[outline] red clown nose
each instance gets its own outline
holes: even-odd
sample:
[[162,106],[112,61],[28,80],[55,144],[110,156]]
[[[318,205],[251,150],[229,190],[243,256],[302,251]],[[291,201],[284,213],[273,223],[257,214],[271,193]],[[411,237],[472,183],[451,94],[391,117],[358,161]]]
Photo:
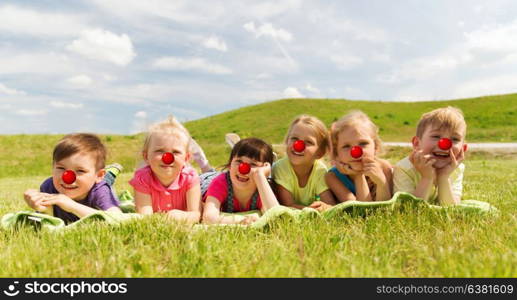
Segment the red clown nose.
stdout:
[[168,164],[168,165],[173,163],[175,159],[174,160],[174,155],[172,153],[168,152],[167,152],[162,155],[162,159],[163,163]]
[[363,151],[361,147],[357,146],[353,146],[350,151],[351,156],[354,158],[359,158],[363,155]]
[[446,138],[441,138],[438,142],[438,147],[443,150],[448,150],[452,147],[452,143],[450,139]]
[[243,162],[239,164],[239,173],[243,174],[244,175],[248,174],[251,170],[251,168],[250,164]]
[[297,152],[302,152],[304,151],[306,146],[305,147],[305,142],[302,140],[296,140],[293,145],[293,149]]
[[75,173],[71,170],[65,170],[67,171],[63,172],[62,177],[63,182],[67,184],[71,184],[75,182],[76,181],[76,177]]

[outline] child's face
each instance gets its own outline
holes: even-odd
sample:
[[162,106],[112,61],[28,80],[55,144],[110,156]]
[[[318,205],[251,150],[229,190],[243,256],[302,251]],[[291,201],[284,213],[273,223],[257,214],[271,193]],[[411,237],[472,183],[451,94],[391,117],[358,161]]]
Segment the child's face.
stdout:
[[[292,165],[309,165],[313,164],[315,160],[321,157],[321,155],[318,150],[319,150],[319,146],[316,135],[314,129],[302,123],[296,123],[293,127],[287,139],[286,152],[289,160]],[[298,140],[302,140],[305,144],[305,150],[301,152],[296,152],[293,148],[293,144]]]
[[415,136],[413,139],[413,148],[416,150],[421,150],[425,156],[431,154],[433,158],[437,160],[433,167],[438,169],[442,168],[451,163],[451,159],[449,151],[440,149],[437,142],[442,138],[449,138],[452,142],[452,151],[456,158],[463,149],[464,145],[464,135],[462,131],[453,131],[450,129],[440,129],[428,126],[425,130],[421,138]]
[[[164,186],[170,185],[177,177],[181,171],[184,165],[188,162],[190,155],[187,151],[188,138],[183,134],[154,134],[151,138],[147,151],[142,152],[144,159],[151,168],[156,177],[157,177]],[[174,162],[171,164],[165,164],[162,160],[162,155],[167,152],[171,152],[174,156]]]
[[230,173],[230,178],[235,188],[242,189],[255,189],[256,185],[253,181],[251,177],[251,172],[247,174],[241,174],[239,171],[239,165],[244,162],[250,164],[251,168],[258,167],[263,167],[264,163],[250,158],[246,156],[240,156],[238,157],[234,157],[231,162],[229,171]]
[[[336,152],[337,152],[337,161],[344,163],[350,164],[354,170],[362,169],[362,158],[365,157],[374,158],[376,154],[375,146],[375,142],[366,126],[361,125],[357,125],[353,127],[347,127],[339,133]],[[364,154],[358,158],[352,158],[350,151],[353,146],[358,146],[362,148]]]
[[[52,173],[53,183],[58,192],[67,196],[72,199],[77,201],[85,199],[95,183],[99,183],[103,179],[105,172],[104,168],[98,171],[95,169],[96,161],[92,154],[80,152],[54,163]],[[76,176],[76,181],[70,184],[66,184],[62,178],[62,174],[67,170],[72,170]]]

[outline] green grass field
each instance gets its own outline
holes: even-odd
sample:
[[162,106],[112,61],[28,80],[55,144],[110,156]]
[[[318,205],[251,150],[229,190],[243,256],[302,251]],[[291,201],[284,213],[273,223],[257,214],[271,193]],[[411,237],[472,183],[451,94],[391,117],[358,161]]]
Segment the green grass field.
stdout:
[[[24,229],[16,232],[0,231],[0,277],[517,277],[517,165],[516,154],[469,153],[465,163],[464,198],[486,201],[501,209],[500,217],[446,215],[423,209],[403,212],[376,212],[366,218],[343,218],[330,221],[310,220],[301,224],[283,223],[266,232],[234,228],[211,228],[205,231],[168,222],[158,215],[117,227],[95,224],[76,230],[55,234]],[[393,109],[386,103],[353,102],[333,100],[285,100],[245,108],[220,115],[188,123],[187,127],[205,148],[209,158],[217,165],[224,163],[230,150],[223,141],[224,132],[234,131],[244,136],[256,135],[274,143],[280,143],[291,118],[304,111],[319,116],[328,124],[349,108],[361,108],[371,116],[378,114],[376,121],[382,129],[382,139],[389,141],[406,141],[411,137],[415,122],[423,111],[449,103],[397,103]],[[61,135],[16,135],[0,137],[0,214],[26,209],[22,196],[24,189],[37,187],[50,173],[50,158],[52,147]],[[469,123],[469,140],[474,141],[517,141],[516,122],[511,116],[516,110],[516,95],[464,100],[450,103],[462,108]],[[120,161],[126,168],[117,181],[116,190],[129,189],[128,183],[137,161],[142,136],[103,136],[111,152],[110,161]],[[408,153],[406,148],[390,148],[384,157],[394,163]],[[410,123],[407,130],[400,123],[406,120]],[[270,118],[270,122],[264,124],[260,122]]]

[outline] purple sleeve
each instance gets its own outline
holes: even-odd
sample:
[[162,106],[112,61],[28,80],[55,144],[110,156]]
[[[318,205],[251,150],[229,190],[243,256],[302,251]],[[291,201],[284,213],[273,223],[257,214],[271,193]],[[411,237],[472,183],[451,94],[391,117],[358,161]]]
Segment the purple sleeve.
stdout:
[[40,188],[40,192],[51,194],[56,194],[59,192],[54,188],[52,177],[49,178],[48,178],[41,184]]
[[108,184],[103,181],[95,187],[92,193],[91,203],[91,207],[101,210],[106,210],[112,207],[117,207],[120,205],[118,199],[116,199],[111,189]]

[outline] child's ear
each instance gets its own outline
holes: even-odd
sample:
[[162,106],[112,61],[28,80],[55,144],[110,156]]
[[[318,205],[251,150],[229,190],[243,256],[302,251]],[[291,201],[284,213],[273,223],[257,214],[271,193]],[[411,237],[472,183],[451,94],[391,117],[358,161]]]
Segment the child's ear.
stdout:
[[100,183],[103,180],[106,173],[106,171],[104,168],[97,171],[96,177],[97,175],[96,182],[96,183]]
[[420,141],[418,137],[416,136],[415,135],[412,139],[412,143],[413,149],[418,149]]
[[190,161],[191,157],[191,153],[189,152],[187,152],[185,157],[185,161],[188,162]]

